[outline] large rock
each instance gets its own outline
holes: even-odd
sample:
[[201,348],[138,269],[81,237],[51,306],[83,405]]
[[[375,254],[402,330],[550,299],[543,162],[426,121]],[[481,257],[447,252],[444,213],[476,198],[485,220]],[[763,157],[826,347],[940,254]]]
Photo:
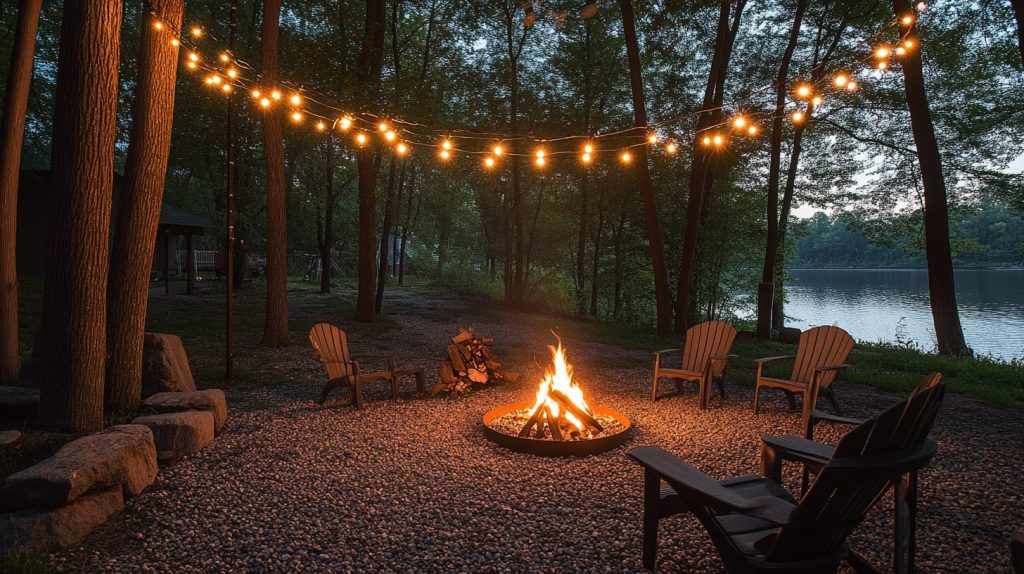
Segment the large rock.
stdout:
[[38,411],[39,401],[39,394],[38,390],[23,387],[5,386],[0,386],[0,424],[0,428],[21,427],[28,421],[34,417]]
[[16,442],[21,438],[22,434],[20,431],[14,430],[9,430],[0,432],[0,449],[13,445]]
[[195,382],[191,372],[187,356],[184,348],[179,337],[174,335],[155,333],[146,333],[144,338],[143,351],[142,378],[142,396],[147,397],[156,393],[177,391],[186,392],[196,390]]
[[188,411],[193,410],[209,411],[213,413],[215,422],[215,433],[220,433],[227,419],[226,399],[223,391],[216,389],[188,392],[170,392],[158,393],[144,400],[142,405],[159,413]]
[[82,496],[70,504],[55,509],[43,510],[32,509],[0,514],[0,551],[5,551],[15,546],[38,550],[48,550],[73,545],[82,541],[92,530],[123,509],[124,501],[121,488],[116,487]]
[[215,425],[215,418],[213,413],[209,411],[185,411],[180,412],[149,415],[136,418],[132,423],[144,425],[150,428],[153,434],[159,460],[165,460],[177,458],[186,455],[196,453],[213,441]]
[[152,432],[145,425],[118,425],[99,433],[82,437],[63,446],[51,457],[29,468],[9,476],[0,489],[0,508],[11,510],[34,507],[51,508],[68,504],[89,491],[118,487],[128,495],[138,495],[155,480],[158,471],[155,445]]

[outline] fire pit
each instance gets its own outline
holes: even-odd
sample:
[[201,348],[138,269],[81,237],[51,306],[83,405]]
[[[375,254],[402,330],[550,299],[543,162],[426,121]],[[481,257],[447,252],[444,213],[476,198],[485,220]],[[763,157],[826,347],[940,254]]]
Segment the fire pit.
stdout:
[[539,385],[535,400],[503,405],[489,411],[483,416],[484,434],[492,441],[511,450],[543,456],[579,456],[595,454],[617,447],[628,439],[631,431],[631,422],[626,416],[608,408],[589,406],[584,398],[583,390],[573,379],[572,367],[566,360],[560,340],[557,347],[548,346],[552,353],[554,372],[548,371]]

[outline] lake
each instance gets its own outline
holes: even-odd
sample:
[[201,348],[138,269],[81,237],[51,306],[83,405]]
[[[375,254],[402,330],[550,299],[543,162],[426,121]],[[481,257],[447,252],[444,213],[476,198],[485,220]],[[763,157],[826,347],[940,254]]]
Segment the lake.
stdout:
[[[935,347],[935,336],[929,304],[926,270],[823,269],[819,270],[788,270],[796,279],[787,284],[786,325],[803,329],[820,324],[835,324],[849,331],[857,340],[871,342],[901,342],[912,341],[924,350],[933,351]],[[1024,270],[957,270],[955,274],[957,297],[961,321],[968,345],[977,353],[1005,360],[1024,359]]]

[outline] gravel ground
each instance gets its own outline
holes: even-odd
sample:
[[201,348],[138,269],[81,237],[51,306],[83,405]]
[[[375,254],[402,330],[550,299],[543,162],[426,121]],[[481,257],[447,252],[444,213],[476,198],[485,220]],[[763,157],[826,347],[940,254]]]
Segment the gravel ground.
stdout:
[[[292,294],[292,318],[330,320],[348,329],[353,354],[395,351],[401,365],[428,366],[428,389],[444,344],[460,325],[471,325],[494,339],[497,358],[523,375],[519,383],[452,398],[415,397],[413,381],[405,382],[400,402],[389,401],[387,385],[368,385],[366,410],[353,411],[344,395],[322,407],[313,401],[322,386],[322,373],[299,331],[288,348],[260,350],[238,360],[256,380],[227,389],[231,415],[223,434],[203,452],[162,469],[156,484],[79,546],[48,557],[56,570],[90,572],[640,572],[642,472],[624,454],[633,445],[658,444],[717,478],[757,472],[760,435],[796,432],[799,416],[786,411],[781,395],[771,395],[761,415],[752,416],[752,389],[730,384],[728,399],[705,412],[698,410],[694,391],[650,403],[648,354],[573,338],[572,322],[465,305],[454,298],[420,296],[392,290],[388,295],[389,321],[372,325],[357,325],[325,309],[313,295]],[[1024,419],[1019,413],[948,394],[935,433],[941,445],[938,457],[922,476],[917,561],[922,572],[1009,572],[1008,540],[1024,514],[1021,476],[1024,469]],[[548,355],[549,330],[563,322],[562,338],[591,404],[613,408],[632,418],[636,433],[626,447],[584,459],[545,459],[506,451],[483,438],[480,416],[494,406],[531,397]],[[663,521],[659,571],[719,572],[723,568],[704,530],[692,517],[680,516]],[[889,562],[891,522],[888,496],[851,539],[857,550],[883,564]],[[849,415],[867,415],[900,397],[840,381],[837,392]],[[222,351],[214,342],[189,348],[194,363],[216,364]],[[254,348],[258,333],[242,335],[237,348]],[[820,439],[836,440],[835,430],[822,428]],[[796,489],[795,468],[786,485]]]

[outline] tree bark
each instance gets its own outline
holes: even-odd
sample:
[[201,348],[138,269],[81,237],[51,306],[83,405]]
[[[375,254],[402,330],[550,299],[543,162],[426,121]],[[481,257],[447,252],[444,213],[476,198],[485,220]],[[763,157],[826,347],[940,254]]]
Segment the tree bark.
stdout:
[[[672,328],[672,302],[665,259],[664,242],[647,161],[647,146],[640,146],[635,149],[635,161],[634,172],[644,211],[645,226],[647,233],[654,281],[656,305],[656,326],[658,334],[667,334]],[[635,18],[631,0],[619,0],[629,64],[634,116],[634,125],[638,128],[646,128],[648,123],[641,69],[640,53],[635,26]]]
[[763,266],[762,280],[757,289],[757,313],[756,336],[762,340],[770,337],[772,321],[771,316],[774,298],[774,283],[779,243],[779,226],[778,215],[779,185],[781,169],[782,140],[784,121],[785,105],[789,88],[789,69],[798,41],[803,19],[809,0],[799,0],[796,9],[786,48],[778,70],[776,89],[776,100],[770,142],[770,154],[767,199],[767,223],[766,248]]
[[390,244],[389,239],[394,223],[394,218],[396,186],[402,186],[401,181],[397,181],[397,169],[396,165],[397,155],[392,154],[389,163],[389,170],[384,213],[381,229],[381,237],[379,247],[379,260],[377,272],[377,290],[375,296],[375,309],[377,314],[381,313],[382,305],[387,278],[390,254]]
[[774,288],[771,319],[772,329],[778,331],[784,327],[784,295],[783,291],[784,277],[784,258],[782,250],[785,245],[788,224],[792,203],[795,193],[795,182],[802,150],[802,138],[807,126],[810,122],[812,106],[809,106],[807,121],[798,126],[794,133],[791,153],[788,167],[786,184],[784,190],[779,219],[777,242],[778,248],[774,273]]
[[333,229],[334,212],[337,201],[334,186],[334,143],[328,138],[325,142],[326,183],[325,188],[326,195],[323,224],[319,239],[319,249],[321,265],[320,286],[320,294],[331,294],[332,256],[334,238]]
[[687,220],[684,236],[676,301],[675,331],[680,334],[684,333],[689,325],[693,307],[691,299],[692,279],[697,257],[697,250],[705,191],[711,187],[709,178],[711,155],[701,141],[707,130],[722,118],[721,106],[724,96],[722,92],[732,44],[736,36],[745,0],[737,0],[732,27],[729,23],[731,0],[721,0],[719,18],[716,34],[716,45],[706,85],[702,108],[704,112],[699,115],[693,148],[687,209]]
[[110,257],[110,269],[108,289],[107,342],[108,355],[105,392],[105,408],[108,415],[137,410],[141,397],[142,350],[152,259],[159,221],[172,132],[178,48],[170,43],[168,29],[157,30],[152,25],[150,13],[159,14],[169,30],[180,30],[185,0],[149,0],[143,15],[138,64],[138,79],[132,104],[133,112],[129,144]]
[[[263,131],[266,162],[267,194],[266,222],[267,230],[266,308],[264,331],[261,345],[274,347],[287,345],[289,341],[287,287],[287,202],[285,176],[283,134],[280,113],[271,109],[263,114]],[[280,0],[265,0],[263,8],[262,37],[262,81],[267,92],[278,87],[278,45],[280,9]]]
[[51,359],[43,362],[40,408],[42,422],[49,427],[79,432],[96,432],[103,427],[103,393],[106,346],[105,334],[110,218],[116,131],[120,32],[122,12],[121,0],[102,2],[70,2],[64,5],[61,33],[54,120],[47,250],[47,264],[42,323],[43,356]]
[[412,171],[410,178],[405,219],[402,225],[402,232],[399,250],[398,273],[398,285],[403,285],[405,273],[405,264],[407,252],[407,245],[411,227],[415,220],[415,215],[418,215],[419,207],[422,197],[417,200],[417,205],[416,214],[413,213],[413,197],[415,190],[416,174],[417,176],[416,164],[412,164]]
[[[376,317],[377,242],[376,233],[377,220],[376,201],[377,167],[375,148],[368,144],[359,149],[357,156],[358,180],[358,282],[355,318],[361,321],[373,321]],[[371,101],[375,99],[379,89],[386,15],[386,0],[367,0],[364,35],[357,78],[360,85]]]
[[1024,0],[1011,0],[1017,27],[1018,43],[1021,54],[1022,64],[1024,64]]
[[[940,154],[936,139],[924,82],[920,38],[917,32],[915,19],[909,26],[899,23],[900,36],[914,40],[916,48],[906,52],[902,62],[905,89],[924,190],[924,220],[930,301],[939,353],[946,355],[964,355],[970,352],[964,339],[956,301],[955,285],[949,237],[948,204]],[[910,2],[906,0],[891,0],[897,19],[913,12]]]
[[20,0],[18,7],[18,16],[7,81],[2,122],[0,126],[0,384],[13,384],[18,378],[20,369],[18,303],[18,283],[16,261],[17,207],[21,154],[24,132],[28,95],[32,77],[35,42],[42,0]]

